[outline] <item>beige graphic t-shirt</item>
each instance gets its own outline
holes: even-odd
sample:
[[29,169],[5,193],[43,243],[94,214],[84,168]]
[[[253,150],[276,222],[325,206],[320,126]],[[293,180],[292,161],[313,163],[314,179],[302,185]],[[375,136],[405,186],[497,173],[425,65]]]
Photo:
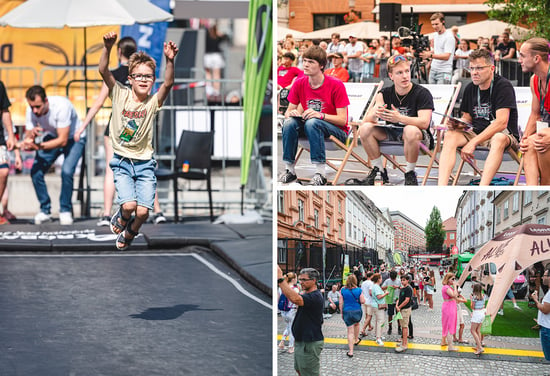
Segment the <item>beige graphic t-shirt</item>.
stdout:
[[160,110],[158,102],[157,94],[151,95],[143,102],[137,102],[133,100],[132,90],[117,81],[110,94],[112,101],[112,116],[109,136],[113,147],[114,153],[124,157],[141,160],[148,160],[152,158],[153,152],[152,142],[154,118]]

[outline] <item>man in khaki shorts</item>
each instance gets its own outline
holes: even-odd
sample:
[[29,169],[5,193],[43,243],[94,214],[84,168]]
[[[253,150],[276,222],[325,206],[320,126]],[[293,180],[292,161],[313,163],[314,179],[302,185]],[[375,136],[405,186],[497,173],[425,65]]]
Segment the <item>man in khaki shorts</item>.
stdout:
[[514,88],[508,80],[495,73],[495,68],[492,54],[488,50],[480,49],[472,52],[469,56],[469,65],[472,81],[465,89],[460,108],[462,115],[460,120],[471,125],[471,129],[463,123],[449,119],[447,123],[448,129],[445,134],[443,146],[440,158],[438,185],[447,185],[456,160],[457,147],[461,147],[461,158],[466,161],[473,161],[476,147],[481,146],[490,148],[484,167],[480,185],[489,185],[501,164],[504,152],[517,150],[519,141],[518,118]]
[[399,299],[396,305],[396,311],[401,313],[402,317],[399,321],[402,329],[402,337],[401,344],[396,347],[395,350],[397,352],[405,352],[408,348],[408,330],[409,322],[412,310],[412,303],[413,291],[410,285],[410,275],[405,275],[401,277],[401,287],[399,295]]

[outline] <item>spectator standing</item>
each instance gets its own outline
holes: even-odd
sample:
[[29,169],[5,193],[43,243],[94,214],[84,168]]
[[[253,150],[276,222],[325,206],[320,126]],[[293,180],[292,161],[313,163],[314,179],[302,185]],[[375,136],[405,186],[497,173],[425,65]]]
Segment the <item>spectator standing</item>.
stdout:
[[300,271],[298,279],[301,285],[303,291],[301,294],[295,291],[289,286],[284,277],[281,269],[277,266],[277,279],[278,285],[290,301],[298,306],[292,327],[292,332],[295,339],[294,366],[299,375],[304,376],[320,376],[320,355],[322,351],[324,343],[324,337],[322,332],[324,299],[321,293],[317,288],[317,282],[319,278],[319,272],[312,268],[305,268]]
[[334,67],[326,70],[324,74],[327,76],[331,76],[336,78],[343,82],[348,82],[349,78],[349,74],[347,70],[342,66],[344,57],[342,53],[337,52],[332,54],[333,55],[332,60]]
[[326,160],[324,139],[333,135],[345,144],[350,129],[347,123],[347,107],[350,103],[343,83],[339,80],[323,74],[323,69],[326,64],[326,52],[317,46],[311,46],[304,55],[304,76],[295,82],[288,96],[289,106],[285,114],[285,120],[282,131],[283,151],[283,160],[286,166],[286,171],[278,180],[282,183],[290,183],[297,180],[295,169],[295,160],[298,144],[298,138],[305,135],[308,139],[310,144],[310,157],[317,170],[311,181],[311,185],[326,185]]
[[531,112],[520,143],[520,149],[523,153],[524,167],[527,185],[550,185],[550,127],[550,98],[548,87],[550,82],[549,69],[550,64],[548,58],[550,51],[549,41],[543,38],[531,38],[522,44],[519,54],[519,61],[523,72],[530,72],[534,73],[530,80],[532,96]]
[[433,309],[433,295],[435,291],[436,280],[435,279],[435,274],[433,270],[429,270],[427,277],[426,276],[424,282],[425,292],[424,290],[426,300],[428,305],[428,311],[432,311]]
[[374,313],[376,329],[376,343],[380,346],[384,346],[382,339],[382,326],[385,322],[387,305],[385,298],[389,293],[388,291],[384,292],[381,287],[382,279],[380,273],[375,273],[372,278],[373,286],[371,290],[372,298],[372,304]]
[[460,78],[471,76],[467,68],[469,64],[468,57],[472,51],[469,47],[469,43],[466,39],[462,39],[459,44],[459,47],[456,51],[454,56],[456,63],[456,68],[454,71],[451,84],[456,84]]
[[[543,351],[546,360],[550,362],[550,290],[548,290],[544,296],[541,302],[539,302],[538,291],[533,292],[531,296],[536,303],[536,307],[538,311],[537,322],[540,327],[540,338]],[[550,269],[547,267],[542,277],[542,284],[546,286],[550,286]]]
[[402,318],[398,320],[402,330],[402,336],[401,343],[394,350],[399,353],[408,350],[408,332],[409,320],[411,316],[412,308],[411,309],[412,303],[413,291],[411,286],[409,285],[410,277],[409,275],[403,275],[401,278],[401,288],[399,294],[399,298],[396,305],[396,311],[401,313]]
[[387,311],[388,315],[388,322],[389,322],[387,335],[392,335],[392,321],[395,311],[396,302],[398,298],[401,285],[401,281],[396,271],[391,269],[390,273],[390,277],[384,281],[381,288],[389,294],[385,297],[388,307]]
[[457,287],[455,281],[455,277],[453,273],[447,273],[444,277],[442,283],[442,295],[443,299],[441,321],[442,319],[442,339],[441,346],[448,346],[448,351],[456,352],[459,349],[453,346],[453,336],[455,335],[457,327],[457,303],[456,299],[458,295]]
[[[288,302],[287,310],[282,310],[281,315],[286,324],[286,326],[279,344],[280,349],[285,349],[285,338],[288,338],[288,353],[294,353],[294,344],[295,340],[292,331],[292,326],[297,310],[297,306],[287,298]],[[290,272],[285,276],[287,284],[291,287],[290,288],[299,294],[299,290],[296,285],[297,281],[297,277],[295,273]],[[280,287],[278,289],[279,298],[284,295]]]
[[349,43],[345,47],[344,53],[345,61],[348,70],[350,82],[361,82],[361,78],[363,67],[364,61],[360,58],[365,52],[365,47],[363,43],[359,41],[356,36],[350,34],[349,39]]
[[[4,129],[0,125],[0,198],[2,198],[7,190],[7,184],[9,172],[9,168],[10,160],[8,152],[15,149],[16,145],[16,141],[13,129],[13,125],[9,108],[11,104],[8,97],[6,89],[2,81],[0,81],[0,123]],[[1,217],[0,215],[0,225],[9,223],[9,219],[5,217],[9,212],[6,207],[3,206],[3,212]],[[21,163],[21,158],[19,157],[19,163]],[[21,154],[17,150],[17,155]],[[8,135],[6,140],[5,133]]]
[[363,61],[363,68],[361,81],[364,82],[374,77],[374,72],[376,56],[376,51],[373,45],[370,45],[361,57]]
[[226,35],[219,32],[216,24],[212,24],[207,30],[206,37],[206,46],[204,58],[204,66],[206,73],[206,80],[211,82],[207,82],[207,95],[213,97],[221,95],[221,81],[220,83],[222,69],[226,66],[221,47],[221,43],[229,39]]
[[359,336],[363,337],[367,336],[366,330],[368,329],[370,332],[373,328],[371,322],[374,310],[372,306],[372,298],[371,291],[373,284],[372,280],[373,272],[369,271],[366,276],[366,280],[362,282],[361,287],[365,301],[364,305],[363,305],[365,313],[365,317],[363,326]]
[[342,317],[347,329],[347,337],[349,350],[346,354],[349,358],[353,357],[354,346],[358,345],[361,340],[359,337],[359,328],[362,315],[361,304],[365,304],[365,299],[360,288],[357,287],[357,279],[354,274],[350,274],[347,278],[345,286],[342,288],[340,298],[340,306],[342,310]]
[[34,220],[35,225],[51,221],[51,201],[45,181],[45,175],[57,158],[63,154],[64,158],[61,174],[60,210],[59,219],[61,225],[69,225],[73,224],[72,207],[72,199],[74,175],[76,167],[84,149],[86,139],[83,135],[77,143],[73,138],[74,133],[81,124],[75,108],[67,98],[58,96],[47,97],[44,88],[40,86],[33,86],[26,91],[26,98],[29,105],[26,114],[26,135],[22,145],[23,149],[37,151],[31,171],[31,178],[40,206],[40,212],[35,215]]
[[429,84],[450,84],[453,71],[453,58],[455,51],[455,37],[451,30],[446,30],[445,25],[445,18],[443,14],[439,12],[436,12],[430,18],[431,24],[435,32],[434,36],[433,51],[423,51],[421,54],[422,58],[427,59],[431,59],[431,64],[429,76]]
[[339,52],[342,57],[345,50],[345,45],[341,43],[340,38],[340,34],[338,33],[333,33],[331,36],[331,42],[327,45],[327,49],[326,49],[328,61],[327,66],[327,68],[333,68],[335,67],[334,60],[335,54]]
[[480,330],[485,316],[485,304],[486,298],[482,291],[482,285],[478,283],[475,283],[472,288],[471,303],[472,312],[471,321],[471,333],[475,341],[476,345],[476,349],[475,354],[477,355],[481,354],[484,350],[482,344],[482,339]]

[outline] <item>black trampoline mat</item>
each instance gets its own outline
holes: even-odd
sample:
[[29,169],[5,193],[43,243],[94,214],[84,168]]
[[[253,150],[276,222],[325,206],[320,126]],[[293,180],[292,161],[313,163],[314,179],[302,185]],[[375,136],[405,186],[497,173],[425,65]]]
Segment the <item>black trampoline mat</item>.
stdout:
[[[272,375],[272,312],[269,298],[261,294],[220,263],[206,255],[192,253],[164,254],[36,255],[15,256],[7,255],[0,258],[0,372],[1,376],[22,375],[91,375],[127,376],[146,375]],[[205,262],[221,268],[220,272],[237,280],[239,288],[209,268]],[[239,289],[251,294],[247,297]]]

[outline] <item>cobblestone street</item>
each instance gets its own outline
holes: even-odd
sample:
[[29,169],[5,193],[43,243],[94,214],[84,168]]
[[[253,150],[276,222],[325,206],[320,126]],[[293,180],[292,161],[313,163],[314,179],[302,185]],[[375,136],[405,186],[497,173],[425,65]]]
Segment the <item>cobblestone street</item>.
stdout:
[[[414,339],[409,340],[409,350],[401,355],[393,351],[398,337],[395,325],[393,335],[387,335],[387,323],[383,329],[384,347],[376,346],[374,332],[370,332],[355,349],[353,358],[349,359],[346,355],[347,348],[346,331],[341,315],[337,314],[325,319],[323,330],[325,338],[325,346],[321,356],[321,375],[369,375],[373,374],[394,375],[438,375],[449,374],[449,370],[455,375],[550,375],[550,364],[544,360],[539,338],[528,338],[488,336],[484,339],[486,352],[479,357],[473,354],[474,341],[470,331],[470,315],[468,309],[461,304],[465,326],[463,339],[470,343],[460,345],[460,353],[450,353],[440,346],[441,338],[441,280],[436,272],[437,291],[434,295],[434,310],[429,311],[427,306],[421,304],[418,310],[413,311],[412,319],[414,326]],[[293,355],[284,350],[278,349],[278,376],[296,375],[293,366]],[[463,289],[463,295],[469,298],[471,291],[470,282],[466,282]],[[284,324],[279,315],[278,320],[278,336],[284,329]],[[510,355],[509,349],[520,350],[520,355]]]

